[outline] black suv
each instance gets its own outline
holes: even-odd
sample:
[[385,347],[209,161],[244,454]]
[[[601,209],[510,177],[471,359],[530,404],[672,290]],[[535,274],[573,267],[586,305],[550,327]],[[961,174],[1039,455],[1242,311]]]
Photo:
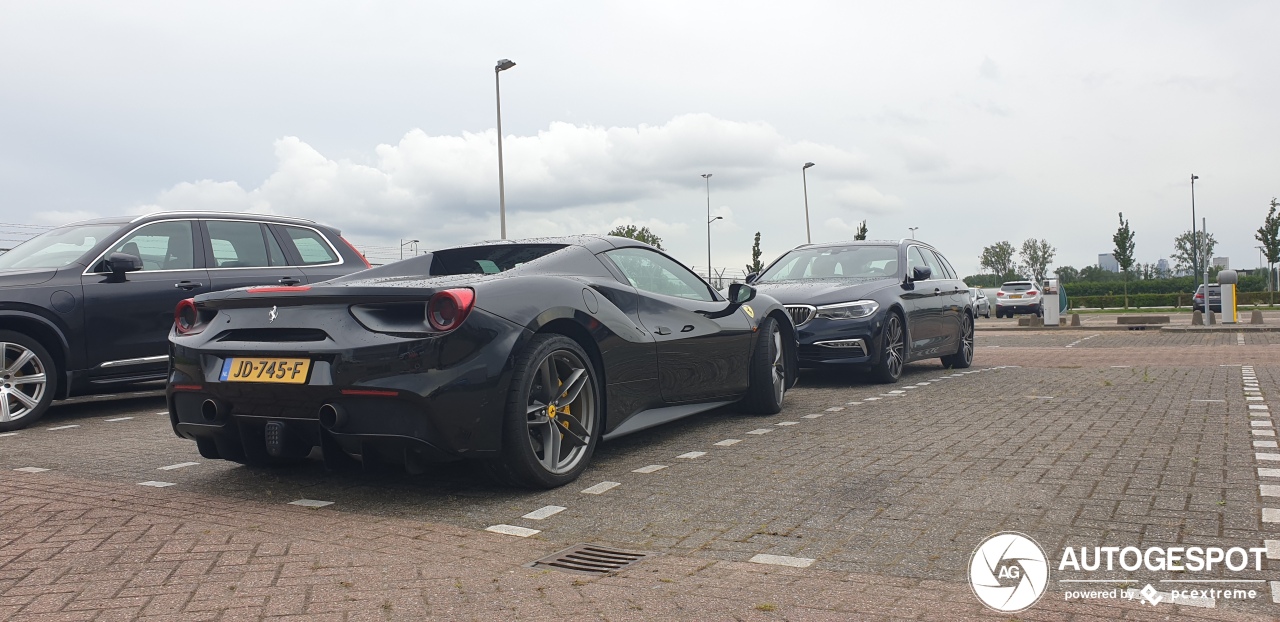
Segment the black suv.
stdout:
[[246,286],[297,285],[330,279],[370,267],[363,257],[332,228],[301,219],[229,213],[169,212],[136,217],[108,218],[80,222],[53,229],[0,256],[0,432],[22,428],[39,419],[53,400],[102,391],[123,385],[164,379],[168,370],[167,338],[178,302],[197,294]]

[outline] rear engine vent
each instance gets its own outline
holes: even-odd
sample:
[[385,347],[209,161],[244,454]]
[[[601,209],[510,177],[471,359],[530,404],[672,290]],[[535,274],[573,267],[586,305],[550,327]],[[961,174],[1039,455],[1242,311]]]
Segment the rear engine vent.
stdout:
[[328,340],[328,336],[323,330],[302,328],[260,328],[258,329],[237,329],[226,331],[219,337],[218,341],[255,342],[316,342]]
[[593,575],[604,575],[621,570],[642,560],[650,554],[611,548],[592,544],[579,544],[529,564],[529,567],[540,567],[575,573]]

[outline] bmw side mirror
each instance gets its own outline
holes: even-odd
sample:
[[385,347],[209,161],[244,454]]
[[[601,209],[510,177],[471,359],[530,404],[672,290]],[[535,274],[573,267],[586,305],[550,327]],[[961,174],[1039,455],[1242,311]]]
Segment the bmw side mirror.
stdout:
[[731,303],[736,306],[744,304],[752,300],[756,295],[756,290],[749,285],[740,283],[734,283],[730,285],[728,292],[728,297]]
[[111,254],[107,257],[106,264],[107,270],[111,272],[113,281],[124,281],[126,272],[139,271],[144,267],[141,258],[135,255],[120,252],[116,252]]
[[931,276],[931,268],[927,266],[917,266],[913,268],[912,275],[912,280],[915,281],[928,280]]
[[758,278],[759,274],[758,272],[753,272],[746,275],[745,279],[745,283],[750,284],[754,282]]

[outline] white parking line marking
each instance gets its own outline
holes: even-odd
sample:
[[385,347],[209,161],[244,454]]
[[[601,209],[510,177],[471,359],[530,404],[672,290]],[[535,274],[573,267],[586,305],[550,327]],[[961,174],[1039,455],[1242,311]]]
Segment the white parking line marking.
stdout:
[[746,432],[746,434],[755,435],[760,435],[769,433],[773,431],[772,429],[766,429],[762,428]]
[[300,499],[288,503],[294,505],[311,508],[319,508],[334,504],[332,501],[325,501],[306,499]]
[[117,418],[112,418],[103,420],[106,422],[116,422],[130,420],[134,417],[119,417]]
[[1271,430],[1253,429],[1251,431],[1253,435],[1258,436],[1275,436],[1275,431]]
[[1270,587],[1272,595],[1273,603],[1280,604],[1280,581],[1270,581]]
[[142,482],[139,482],[138,485],[159,488],[167,487],[176,485],[175,483],[158,481],[146,481]]
[[863,401],[874,401],[882,399],[883,398],[877,397],[868,397],[863,399],[865,400]]
[[779,422],[774,425],[776,426],[789,426],[796,425],[800,422],[794,421],[782,421],[784,422]]
[[847,405],[858,405],[863,403],[860,401],[850,401],[852,402],[847,402]]
[[634,470],[631,472],[637,473],[641,473],[646,474],[651,473],[667,468],[667,465],[658,465],[648,465]]
[[787,566],[801,568],[805,568],[811,565],[815,560],[804,558],[765,554],[757,554],[748,561],[755,563]]
[[0,434],[0,437],[5,437],[14,436],[18,435],[18,432],[7,432],[9,433],[4,433]]
[[1262,508],[1262,521],[1268,523],[1280,523],[1280,509],[1272,508]]
[[1263,405],[1255,404],[1248,404],[1248,408],[1251,410],[1269,410],[1268,406],[1264,404]]
[[1270,461],[1280,461],[1280,454],[1255,452],[1255,457],[1257,460]]
[[1111,368],[1129,368],[1132,366],[1128,365],[1112,365]]
[[167,411],[160,411],[153,414],[160,415],[167,415],[170,413]]
[[704,456],[708,452],[697,451],[687,452],[687,453],[676,456],[676,458],[681,459],[695,459]]
[[906,392],[903,390],[894,390],[887,392],[890,394],[902,394]]
[[1275,441],[1255,440],[1257,441],[1253,441],[1253,447],[1258,448],[1277,448],[1277,442]]
[[819,418],[823,416],[822,414],[807,414],[809,415],[805,415],[801,418],[810,419],[814,419]]
[[604,481],[599,483],[581,491],[581,493],[585,494],[600,495],[622,484],[618,482]]
[[1245,398],[1248,401],[1262,401],[1264,398],[1260,396],[1250,396]]
[[927,386],[931,384],[932,383],[925,381],[927,382],[920,382],[915,385],[916,386]]
[[22,467],[13,469],[16,471],[28,473],[38,473],[48,471],[49,469],[37,467]]
[[198,465],[198,462],[185,462],[176,464],[160,467],[156,470],[172,470]]
[[542,520],[566,510],[567,508],[561,506],[549,505],[523,515],[522,518],[534,520]]
[[1258,467],[1258,477],[1276,477],[1280,478],[1280,469],[1274,468],[1266,468]]
[[880,394],[881,397],[896,397],[900,396],[900,394],[888,393],[883,393],[885,394]]
[[826,409],[827,412],[836,412],[844,410],[844,407],[839,406],[835,406]]
[[1271,422],[1268,420],[1262,419],[1264,420],[1251,420],[1250,422],[1251,426],[1258,427],[1271,427]]
[[1260,486],[1260,495],[1270,497],[1280,497],[1280,485],[1272,485],[1264,484]]
[[51,431],[55,431],[68,429],[81,427],[75,423],[71,425],[67,425],[47,428],[47,430]]
[[525,538],[540,533],[540,530],[531,529],[522,527],[502,524],[486,527],[485,531]]
[[731,446],[740,442],[741,442],[741,439],[726,439],[715,443],[712,445],[719,446]]

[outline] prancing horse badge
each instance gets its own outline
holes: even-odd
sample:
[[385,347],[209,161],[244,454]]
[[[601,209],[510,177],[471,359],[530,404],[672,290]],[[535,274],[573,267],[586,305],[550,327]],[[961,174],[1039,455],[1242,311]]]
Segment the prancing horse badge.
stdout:
[[277,306],[273,306],[269,313],[269,323],[272,323],[278,317]]

